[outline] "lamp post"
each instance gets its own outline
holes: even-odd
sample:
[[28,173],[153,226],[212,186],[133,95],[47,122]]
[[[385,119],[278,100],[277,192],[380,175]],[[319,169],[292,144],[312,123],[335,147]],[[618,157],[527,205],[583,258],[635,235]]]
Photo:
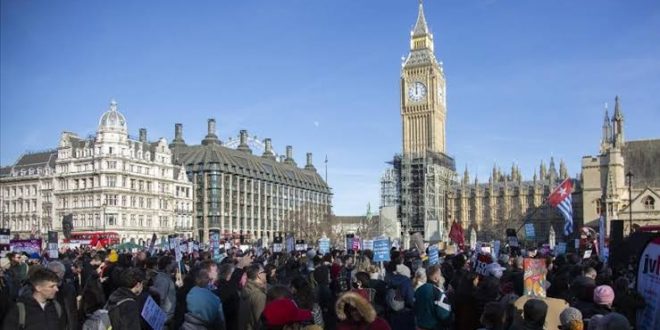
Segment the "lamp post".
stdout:
[[105,234],[106,230],[106,203],[104,203],[102,204],[103,216],[103,231]]
[[632,178],[634,177],[633,173],[629,170],[627,174],[625,175],[628,180],[629,204],[628,202],[629,216],[629,227],[630,233],[631,235],[633,231],[632,214]]

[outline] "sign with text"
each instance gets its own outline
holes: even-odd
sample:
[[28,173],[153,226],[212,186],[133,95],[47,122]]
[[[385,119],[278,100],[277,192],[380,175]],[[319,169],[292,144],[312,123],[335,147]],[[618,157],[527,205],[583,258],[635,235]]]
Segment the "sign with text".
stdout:
[[58,241],[58,233],[55,231],[48,231],[48,243],[47,247],[48,257],[50,260],[54,260],[59,258]]
[[474,264],[474,271],[479,274],[484,276],[488,276],[488,271],[487,266],[493,262],[493,257],[489,254],[479,253],[476,258]]
[[637,329],[646,330],[654,329],[660,321],[660,295],[658,295],[658,289],[660,286],[660,237],[657,237],[649,242],[641,255],[638,266],[637,285],[637,290],[639,294],[643,296],[645,304],[645,308],[638,311],[637,318]]
[[219,262],[221,258],[219,250],[220,242],[219,232],[217,231],[211,231],[210,234],[210,247],[212,252],[213,258],[214,261]]
[[141,315],[146,322],[150,325],[152,329],[157,330],[163,330],[166,318],[166,314],[153,299],[150,295],[148,297],[141,312]]
[[319,251],[320,253],[325,255],[325,254],[330,252],[330,240],[327,238],[322,238],[320,239],[319,240]]
[[378,239],[374,240],[373,261],[376,262],[390,261],[390,243],[389,239]]
[[298,251],[305,251],[306,249],[306,245],[304,240],[296,240],[295,246],[295,250]]
[[429,265],[435,265],[439,263],[439,254],[438,247],[437,245],[433,245],[429,247]]
[[555,249],[554,250],[556,255],[564,255],[566,252],[567,246],[566,242],[559,242],[555,247]]
[[2,228],[1,230],[0,228],[0,257],[4,257],[6,254],[10,249],[10,229],[6,228]]
[[287,235],[285,240],[287,252],[293,252],[295,249],[295,241],[293,235]]
[[363,250],[372,250],[373,252],[373,240],[363,240]]
[[542,298],[546,298],[546,276],[547,270],[545,262],[545,259],[524,258],[523,264],[524,272],[524,295]]
[[526,223],[525,226],[525,234],[527,239],[530,240],[534,240],[535,238],[535,229],[533,224],[531,223]]

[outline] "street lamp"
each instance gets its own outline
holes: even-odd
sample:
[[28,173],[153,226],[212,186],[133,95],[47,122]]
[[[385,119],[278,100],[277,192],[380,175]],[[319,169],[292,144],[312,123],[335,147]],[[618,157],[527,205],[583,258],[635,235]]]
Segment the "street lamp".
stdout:
[[632,214],[632,178],[634,177],[633,173],[629,170],[627,174],[625,175],[628,180],[629,200],[628,206],[629,212],[629,227],[630,233],[631,235],[633,231]]

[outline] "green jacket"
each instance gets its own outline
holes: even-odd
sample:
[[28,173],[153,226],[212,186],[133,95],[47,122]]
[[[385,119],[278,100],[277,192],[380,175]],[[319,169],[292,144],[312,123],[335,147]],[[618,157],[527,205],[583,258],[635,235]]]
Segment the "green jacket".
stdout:
[[253,281],[248,279],[247,285],[242,290],[240,300],[239,329],[252,330],[258,328],[258,323],[266,303],[266,290]]
[[445,294],[441,289],[430,283],[426,283],[420,287],[415,292],[415,300],[414,307],[416,322],[418,327],[424,329],[444,329],[446,324],[449,324],[451,315],[451,307]]

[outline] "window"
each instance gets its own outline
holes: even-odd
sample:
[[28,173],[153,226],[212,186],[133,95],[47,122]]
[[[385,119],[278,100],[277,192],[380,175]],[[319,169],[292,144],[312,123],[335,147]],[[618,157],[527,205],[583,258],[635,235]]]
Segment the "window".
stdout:
[[595,201],[596,207],[596,213],[597,215],[601,215],[603,212],[602,205],[602,201],[599,199]]
[[117,162],[115,161],[107,161],[107,168],[110,169],[116,169]]
[[110,187],[116,187],[116,176],[107,176],[107,186]]
[[109,214],[107,215],[108,219],[107,224],[110,226],[115,226],[117,224],[116,221],[116,216],[113,214]]
[[644,209],[649,210],[654,210],[655,208],[655,199],[653,198],[654,197],[648,196],[643,199]]

